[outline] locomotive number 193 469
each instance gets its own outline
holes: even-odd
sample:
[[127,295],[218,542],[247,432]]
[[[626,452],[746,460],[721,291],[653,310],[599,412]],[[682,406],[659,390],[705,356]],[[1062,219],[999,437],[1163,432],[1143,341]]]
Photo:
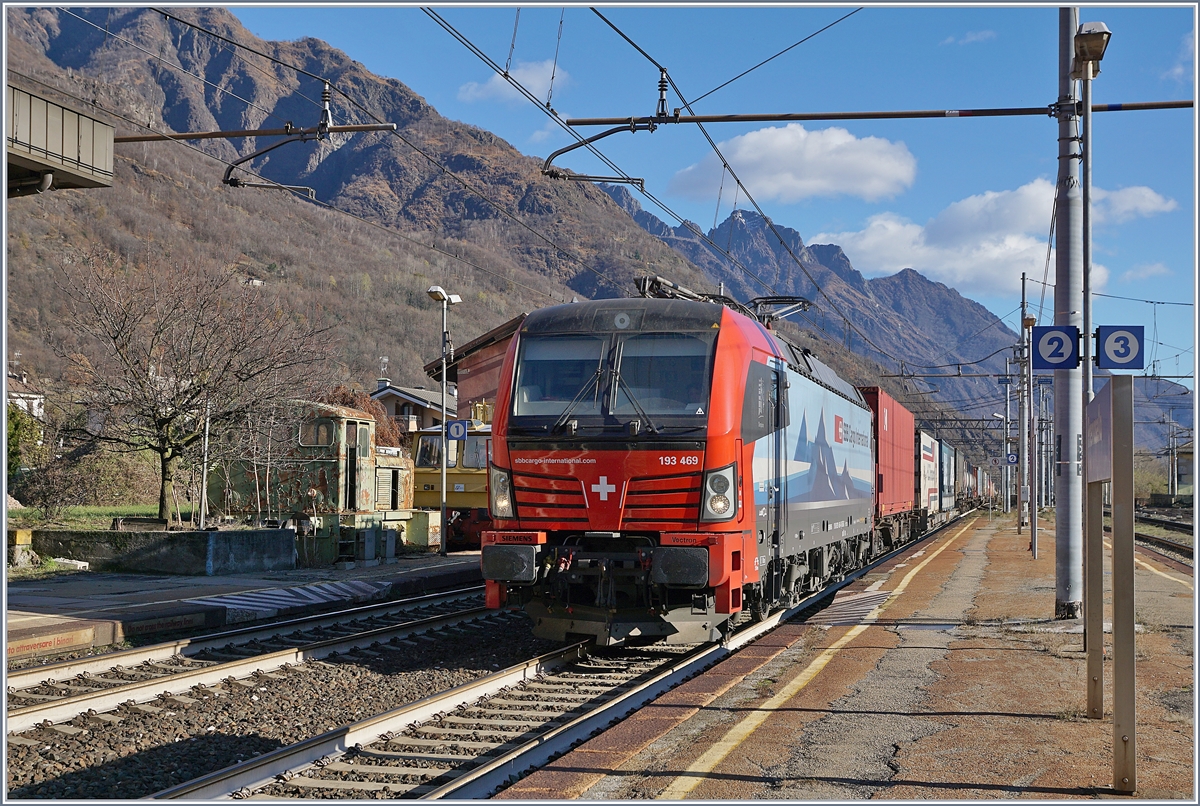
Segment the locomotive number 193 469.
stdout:
[[699,467],[701,463],[701,454],[664,454],[659,457],[660,466],[671,467],[679,466],[688,467]]

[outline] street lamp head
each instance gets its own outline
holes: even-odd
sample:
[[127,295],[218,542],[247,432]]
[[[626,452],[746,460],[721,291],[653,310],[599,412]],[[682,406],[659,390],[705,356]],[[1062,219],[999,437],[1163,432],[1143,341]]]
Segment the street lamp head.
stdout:
[[446,303],[451,305],[460,303],[462,300],[460,296],[456,294],[449,294],[440,286],[435,285],[430,287],[427,291],[428,296],[435,301]]
[[1102,60],[1108,43],[1112,34],[1103,22],[1088,22],[1080,25],[1074,40],[1075,55],[1078,62],[1098,62]]
[[992,417],[1003,420],[1006,419],[1005,416],[998,413],[992,413]]

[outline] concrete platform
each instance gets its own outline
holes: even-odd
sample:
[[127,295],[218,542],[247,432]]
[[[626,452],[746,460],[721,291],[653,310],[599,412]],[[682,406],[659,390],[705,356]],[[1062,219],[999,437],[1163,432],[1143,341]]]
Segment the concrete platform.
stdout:
[[456,552],[444,558],[436,554],[402,555],[395,564],[369,567],[306,569],[228,576],[171,576],[118,573],[73,572],[46,578],[8,582],[5,587],[6,609],[6,658],[10,661],[39,656],[49,656],[132,640],[153,640],[154,636],[190,632],[200,633],[275,618],[337,609],[361,602],[433,592],[480,583],[479,552]]
[[[1037,559],[1028,551],[1029,534],[1017,535],[1012,518],[982,513],[852,581],[827,607],[804,621],[788,623],[492,797],[497,800],[614,802],[658,800],[844,802],[871,798],[904,801],[1024,798],[1055,800],[1115,797],[1111,637],[1103,675],[1109,698],[1102,719],[1086,718],[1087,669],[1079,623],[1054,621],[1056,563],[1053,524],[1043,522]],[[1141,550],[1135,555],[1136,619],[1136,798],[1196,802],[1194,755],[1194,579],[1191,568]]]

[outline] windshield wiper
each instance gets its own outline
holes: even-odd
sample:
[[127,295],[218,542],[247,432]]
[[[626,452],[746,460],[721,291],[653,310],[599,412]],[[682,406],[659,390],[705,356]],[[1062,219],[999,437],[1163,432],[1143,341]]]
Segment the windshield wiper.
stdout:
[[[661,430],[653,421],[642,406],[628,383],[624,381],[620,374],[619,369],[612,369],[614,385],[614,389],[619,393],[620,388],[624,387],[626,395],[637,413],[645,422],[651,433],[657,433]],[[613,394],[613,408],[616,409],[617,399],[617,395]]]
[[598,383],[604,372],[601,366],[598,366],[596,371],[587,382],[583,386],[558,418],[550,430],[553,433],[566,424],[572,412],[579,403],[594,386],[598,389]]

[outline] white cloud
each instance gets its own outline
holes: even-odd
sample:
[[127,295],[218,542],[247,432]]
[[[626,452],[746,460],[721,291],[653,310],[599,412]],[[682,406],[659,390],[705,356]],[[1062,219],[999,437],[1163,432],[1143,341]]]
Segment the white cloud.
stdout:
[[[722,152],[744,183],[753,189],[756,197],[789,203],[812,197],[855,196],[870,201],[893,197],[911,185],[915,179],[916,161],[903,142],[893,142],[873,136],[858,139],[845,129],[836,127],[811,132],[796,122],[783,127],[769,127],[735,137],[719,144]],[[708,155],[703,160],[677,173],[670,182],[670,191],[695,199],[709,199],[717,195],[722,168],[715,155]]]
[[1193,30],[1184,35],[1178,53],[1176,64],[1162,75],[1162,78],[1183,82],[1192,80],[1194,76],[1194,63],[1195,47]]
[[[563,131],[561,127],[552,119],[548,119],[542,127],[531,134],[528,140],[533,143],[540,143],[545,141],[555,134]],[[565,118],[569,116],[566,112],[560,113],[560,117]]]
[[942,41],[940,44],[945,45],[953,44],[964,45],[994,39],[996,36],[996,32],[989,30],[972,31],[959,38],[951,36]]
[[[512,77],[539,99],[544,99],[550,87],[551,78],[553,74],[556,91],[564,88],[570,81],[568,72],[560,65],[556,68],[552,60],[547,60],[540,62],[520,62],[509,71]],[[494,74],[485,83],[469,82],[460,87],[457,96],[459,100],[466,102],[489,101],[524,101],[523,96],[502,76]]]
[[1147,217],[1176,209],[1177,203],[1172,199],[1165,198],[1148,187],[1136,186],[1113,191],[1108,191],[1093,187],[1091,193],[1093,215],[1092,220],[1095,225],[1110,222],[1121,223],[1139,217]]
[[[1045,270],[1054,185],[1046,179],[1037,179],[1013,190],[990,191],[954,202],[922,226],[890,211],[870,217],[861,231],[816,234],[805,240],[810,243],[833,243],[841,246],[855,267],[866,276],[890,275],[909,266],[967,295],[1010,294],[1019,290],[1021,272],[1039,280]],[[1148,217],[1175,209],[1177,204],[1146,187],[1134,187],[1111,191],[1093,187],[1094,223],[1119,223],[1137,217]],[[1159,275],[1167,269],[1157,265],[1138,268],[1122,276],[1121,280]],[[1108,281],[1109,271],[1104,265],[1093,263],[1092,288],[1102,289]]]
[[1154,263],[1139,265],[1123,273],[1119,278],[1121,283],[1128,283],[1160,276],[1168,276],[1172,274],[1171,270],[1161,263]]

